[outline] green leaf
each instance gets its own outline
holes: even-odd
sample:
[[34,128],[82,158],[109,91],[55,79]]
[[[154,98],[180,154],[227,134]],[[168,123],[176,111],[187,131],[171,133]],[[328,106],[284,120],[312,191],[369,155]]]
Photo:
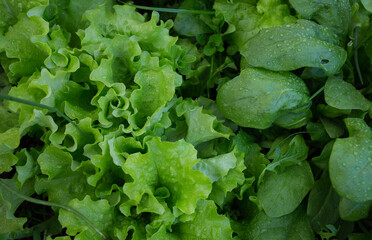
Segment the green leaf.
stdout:
[[335,224],[339,218],[338,209],[338,205],[340,201],[340,198],[332,186],[330,181],[328,172],[324,171],[320,179],[316,181],[310,193],[307,206],[307,214],[309,217],[312,227],[315,232],[318,232],[329,224]]
[[231,130],[223,125],[221,121],[217,120],[216,116],[213,115],[199,106],[198,102],[188,99],[181,102],[176,108],[177,115],[180,116],[184,115],[188,127],[187,132],[185,139],[189,142],[196,146],[197,145],[204,142],[219,138],[228,138],[231,134]]
[[196,157],[196,151],[192,145],[187,143],[183,140],[174,143],[168,142],[161,142],[157,137],[146,143],[149,151],[145,154],[138,153],[130,155],[123,166],[123,170],[133,178],[133,182],[129,182],[124,185],[123,191],[134,203],[137,207],[137,213],[142,211],[153,212],[160,214],[164,213],[164,209],[160,204],[154,195],[157,188],[164,187],[170,191],[170,197],[166,200],[170,208],[176,207],[181,211],[187,214],[192,214],[195,210],[197,199],[206,199],[212,189],[212,185],[208,177],[204,176],[201,172],[191,169],[198,161]]
[[336,139],[332,151],[330,158],[329,165],[330,178],[335,189],[341,196],[356,202],[362,202],[372,200],[372,193],[370,190],[372,187],[372,183],[369,176],[372,175],[372,131],[362,119],[352,118],[348,118],[344,120],[349,133],[349,137],[342,139]]
[[[42,38],[46,36],[49,30],[49,24],[39,16],[33,16],[29,17],[24,14],[20,14],[18,22],[14,26],[10,27],[8,32],[5,35],[5,42],[4,47],[7,58],[9,58],[5,61],[10,61],[8,76],[15,82],[22,76],[29,76],[42,66],[45,59],[50,54],[50,48],[45,43],[41,42]],[[8,60],[13,59],[12,61]]]
[[221,206],[225,200],[226,194],[234,189],[239,185],[242,185],[245,179],[243,171],[246,168],[244,164],[244,157],[243,153],[234,148],[231,152],[214,157],[206,159],[201,159],[198,163],[194,165],[193,169],[200,171],[205,175],[210,178],[213,185],[212,191],[209,196],[209,199],[214,200],[217,204]]
[[337,138],[343,135],[345,131],[345,129],[344,125],[342,121],[337,119],[331,119],[320,116],[319,118],[325,129],[330,138]]
[[166,56],[169,54],[170,47],[174,45],[177,40],[177,38],[169,36],[169,29],[172,25],[172,22],[165,22],[161,21],[159,25],[158,24],[159,19],[156,13],[153,14],[148,22],[145,22],[145,17],[135,11],[135,8],[128,5],[114,5],[114,11],[107,5],[101,5],[95,9],[86,12],[83,18],[90,22],[90,26],[86,29],[84,34],[80,30],[79,35],[82,40],[82,44],[86,50],[93,55],[95,50],[102,44],[102,37],[106,46],[108,40],[114,37],[118,34],[132,36],[137,40],[142,50],[153,52],[159,52]]
[[307,162],[301,162],[300,164],[287,167],[284,171],[276,173],[272,172],[268,172],[264,175],[263,182],[258,187],[257,197],[266,214],[271,217],[280,217],[294,211],[299,205],[311,189],[314,183],[313,175],[309,165]]
[[[73,208],[76,209],[83,215],[92,221],[93,225],[97,227],[103,234],[107,233],[112,226],[114,217],[113,207],[110,206],[107,200],[101,200],[95,201],[91,200],[90,196],[86,196],[83,200],[74,199],[70,201],[68,205]],[[90,228],[88,226],[85,221],[78,217],[74,214],[64,209],[60,209],[58,218],[62,226],[67,228],[66,233],[76,237],[73,239],[82,240],[101,240],[102,238],[97,232]]]
[[134,128],[141,128],[146,124],[147,118],[151,116],[156,112],[160,110],[160,108],[165,106],[165,104],[173,98],[175,91],[175,87],[181,84],[181,76],[176,73],[168,64],[158,70],[141,71],[137,73],[134,81],[141,87],[133,91],[129,99],[133,108],[134,108],[135,112],[130,118],[129,120],[131,124]]
[[372,205],[372,201],[360,202],[354,202],[345,198],[342,198],[339,205],[339,212],[341,219],[345,220],[346,221],[350,221],[355,222],[368,217],[369,211]]
[[346,82],[341,79],[334,77],[330,77],[325,84],[324,93],[326,103],[332,107],[343,110],[356,109],[366,111],[372,106],[372,103],[368,100],[351,84]]
[[18,162],[18,158],[14,155],[11,153],[0,153],[0,174],[4,172],[10,172],[12,170],[12,166],[16,164]]
[[225,33],[232,33],[230,41],[236,46],[237,50],[241,49],[246,41],[258,33],[257,24],[260,18],[260,16],[257,12],[255,4],[256,1],[250,1],[240,0],[234,1],[216,0],[213,7],[216,11],[216,16],[222,15],[225,21],[229,26]]
[[[94,9],[103,4],[110,6],[112,5],[112,0],[93,0],[89,1],[81,0],[50,0],[49,10],[52,12],[50,18],[55,18],[58,24],[68,31],[72,34],[75,34],[78,30],[87,26],[87,23],[81,18],[87,10]],[[76,41],[76,37],[73,37],[73,40]]]
[[4,1],[0,2],[0,12],[2,13],[0,17],[0,34],[6,32],[6,31],[10,25],[11,26],[17,23],[18,19],[17,17],[22,13],[27,13],[30,9],[48,4],[47,0],[10,0],[12,1],[6,0],[8,1]]
[[351,9],[350,4],[348,0],[342,0],[332,1],[328,0],[324,1],[309,0],[311,1],[303,0],[290,0],[289,2],[298,13],[303,17],[307,19],[312,19],[320,24],[328,27],[334,30],[338,34],[342,35],[346,35],[349,29],[349,25],[351,21]]
[[217,213],[217,209],[213,201],[207,200],[199,200],[196,207],[195,214],[195,218],[190,221],[180,222],[173,226],[172,233],[165,232],[165,228],[163,228],[149,239],[155,240],[158,239],[165,239],[174,240],[178,239],[183,240],[196,240],[203,239],[201,240],[214,239],[232,239],[232,230],[228,218],[224,216]]
[[31,179],[40,172],[40,168],[36,160],[40,153],[36,149],[32,148],[29,151],[23,148],[22,150],[16,153],[17,158],[19,159],[16,168],[16,170],[18,174],[17,179],[19,182],[22,187],[24,185],[27,180]]
[[296,240],[300,239],[305,240],[310,240],[314,239],[313,231],[312,230],[307,216],[303,209],[300,206],[298,209],[290,214],[281,217],[275,218],[270,218],[262,211],[257,215],[254,218],[248,225],[246,228],[242,229],[242,232],[238,233],[241,239],[246,239],[265,240],[269,239],[286,240]]
[[315,165],[324,170],[328,170],[329,166],[329,161],[332,150],[333,149],[334,141],[330,141],[324,146],[320,156],[315,157],[310,160],[315,164]]
[[[206,34],[214,32],[204,21],[205,16],[200,14],[192,14],[178,13],[174,21],[174,29],[179,35],[191,37],[192,36],[196,36],[202,34]],[[186,0],[182,2],[179,8],[181,9],[204,10],[209,10],[213,1],[193,0]],[[205,18],[210,18],[209,16]],[[210,21],[212,20],[207,19]]]
[[15,181],[11,179],[0,179],[1,183],[0,188],[0,234],[3,233],[13,232],[23,230],[23,226],[26,222],[28,218],[18,218],[13,215],[24,200],[6,189],[6,188],[1,185],[4,184],[8,187],[16,191],[28,196],[34,192],[33,187],[31,182],[23,186],[21,190],[17,189]]
[[298,69],[302,67],[312,67],[321,68],[328,75],[332,75],[338,72],[345,62],[347,54],[345,50],[338,46],[339,43],[336,35],[331,30],[327,28],[307,20],[299,20],[294,24],[274,27],[263,30],[254,37],[247,41],[241,53],[245,58],[247,63],[255,67],[262,67],[270,70],[279,71],[289,71]]
[[[302,80],[292,73],[286,72],[282,72],[278,73],[256,68],[249,68],[242,71],[239,76],[223,85],[219,90],[217,96],[217,105],[222,114],[227,118],[232,120],[240,126],[262,129],[269,128],[279,118],[291,113],[307,112],[310,102],[308,89]],[[307,124],[304,121],[302,125]]]
[[49,177],[43,177],[39,175],[36,179],[35,189],[38,194],[45,192],[47,193],[49,201],[64,204],[75,198],[80,199],[89,194],[94,195],[94,188],[88,185],[84,170],[91,170],[90,163],[83,163],[73,171],[73,165],[78,163],[73,161],[71,154],[60,149],[54,146],[48,146],[38,157],[37,161],[38,161],[42,173]]
[[372,1],[370,0],[361,0],[361,1],[363,5],[368,11],[372,13]]

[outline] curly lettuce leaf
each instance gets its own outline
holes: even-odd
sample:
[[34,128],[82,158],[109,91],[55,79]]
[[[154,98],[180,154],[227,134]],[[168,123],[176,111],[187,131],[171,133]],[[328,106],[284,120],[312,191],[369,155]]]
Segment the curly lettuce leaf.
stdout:
[[181,102],[176,108],[176,112],[179,117],[183,115],[185,118],[186,123],[188,127],[187,129],[187,133],[185,137],[186,140],[196,146],[197,145],[204,142],[219,138],[224,138],[228,139],[232,133],[230,129],[222,124],[222,122],[220,121],[213,115],[199,106],[198,102],[188,99]]
[[42,6],[46,6],[48,4],[48,0],[6,0],[8,1],[4,1],[0,2],[0,12],[2,13],[0,16],[0,34],[5,33],[8,29],[8,27],[16,24],[18,20],[18,16],[23,13],[27,13],[30,10],[36,7]]
[[14,214],[18,208],[24,200],[18,196],[7,190],[3,185],[3,184],[15,191],[19,192],[24,195],[28,196],[34,193],[33,187],[33,183],[29,182],[20,189],[18,189],[14,180],[10,179],[0,179],[1,183],[0,188],[0,234],[23,230],[23,226],[28,219],[24,217],[20,218],[15,217]]
[[213,184],[212,191],[209,196],[209,199],[213,200],[220,206],[224,203],[227,193],[231,191],[240,185],[242,185],[245,179],[243,172],[246,168],[244,164],[244,154],[236,149],[235,147],[231,152],[214,157],[206,159],[202,159],[195,165],[194,165],[193,169],[200,171],[210,178]]
[[39,194],[46,192],[48,196],[48,201],[64,204],[75,198],[80,199],[87,195],[94,195],[94,189],[88,185],[84,171],[89,169],[89,165],[84,168],[84,165],[79,169],[72,170],[74,164],[75,164],[71,154],[54,146],[49,146],[38,156],[37,161],[43,174],[47,175],[48,177],[40,176],[36,177],[35,188],[36,192]]
[[187,214],[191,214],[195,212],[196,203],[198,199],[203,199],[207,198],[212,188],[211,180],[201,172],[191,169],[199,161],[196,157],[197,152],[191,144],[187,143],[183,140],[174,143],[168,142],[161,142],[158,138],[154,138],[147,142],[148,152],[144,154],[137,153],[130,155],[123,166],[123,170],[133,178],[133,182],[126,183],[123,188],[124,193],[133,201],[133,205],[137,205],[137,212],[146,211],[155,212],[159,214],[164,214],[164,209],[155,195],[158,188],[165,188],[169,193],[169,197],[165,200],[171,208],[176,207],[182,212]]
[[94,56],[94,50],[99,49],[100,45],[105,43],[119,34],[129,37],[137,41],[143,50],[151,52],[159,52],[163,55],[167,56],[169,53],[170,47],[176,43],[177,38],[169,36],[169,28],[172,27],[172,22],[162,22],[162,20],[158,26],[158,16],[154,13],[149,21],[145,23],[145,17],[135,11],[135,8],[128,5],[121,6],[117,5],[113,7],[114,11],[106,5],[102,5],[97,8],[86,12],[83,19],[90,21],[90,25],[84,32],[80,32],[79,34],[82,40],[82,47]]
[[130,116],[129,121],[133,128],[142,128],[145,124],[149,117],[166,105],[166,103],[172,99],[175,93],[175,87],[181,84],[181,76],[174,72],[170,65],[166,65],[158,70],[154,70],[140,71],[137,73],[134,81],[141,87],[133,91],[129,99],[130,102],[134,110],[134,114]]
[[[90,196],[86,196],[83,200],[74,199],[70,201],[68,205],[73,208],[77,210],[91,221],[103,234],[107,234],[112,226],[114,219],[114,209],[109,204],[107,200],[101,200],[93,201]],[[62,226],[67,228],[66,233],[70,235],[76,237],[73,239],[80,240],[99,240],[103,238],[96,232],[92,229],[88,227],[87,223],[80,218],[79,218],[74,214],[64,209],[60,209],[58,218]]]
[[174,240],[178,239],[183,240],[196,240],[203,239],[201,240],[214,239],[232,239],[232,231],[229,220],[228,218],[224,216],[217,213],[217,209],[213,201],[207,200],[199,200],[196,207],[195,212],[195,218],[190,221],[180,222],[173,226],[172,233],[166,232],[166,228],[161,228],[156,234],[152,235],[151,240],[161,239]]
[[7,58],[2,58],[2,65],[9,65],[8,69],[5,69],[7,72],[11,82],[17,82],[21,76],[30,76],[43,65],[44,61],[51,51],[49,46],[45,43],[46,39],[45,38],[49,30],[49,24],[42,17],[35,15],[30,17],[24,14],[21,14],[17,23],[10,28],[4,37],[4,47],[0,51],[5,51]]

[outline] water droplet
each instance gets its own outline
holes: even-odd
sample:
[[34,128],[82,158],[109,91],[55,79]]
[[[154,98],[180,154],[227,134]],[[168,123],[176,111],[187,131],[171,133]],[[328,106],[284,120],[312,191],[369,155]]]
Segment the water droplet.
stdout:
[[341,165],[345,167],[346,165],[346,163],[341,163],[343,164]]

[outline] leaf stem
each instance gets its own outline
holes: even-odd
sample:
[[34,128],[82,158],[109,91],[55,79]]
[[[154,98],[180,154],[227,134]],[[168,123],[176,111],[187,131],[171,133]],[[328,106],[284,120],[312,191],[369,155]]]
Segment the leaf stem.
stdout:
[[123,2],[123,3],[134,7],[138,9],[154,11],[161,12],[176,13],[195,14],[202,14],[213,15],[216,13],[213,11],[198,10],[182,9],[166,8],[152,7],[142,6]]
[[16,195],[20,198],[26,201],[37,204],[42,205],[61,208],[70,212],[71,212],[77,216],[85,221],[88,225],[90,227],[99,234],[102,238],[106,239],[106,236],[97,228],[91,223],[89,219],[75,209],[68,206],[62,205],[64,204],[55,203],[29,197],[18,192],[9,187],[4,183],[2,179],[0,179],[0,185],[10,192]]
[[68,117],[60,111],[57,109],[46,105],[31,101],[15,97],[7,95],[1,94],[0,92],[0,98],[3,99],[20,103],[32,106],[37,107],[43,108],[49,110],[58,114],[61,116],[71,124],[80,132],[84,135],[85,135],[83,131]]
[[324,90],[324,86],[322,87],[316,92],[311,96],[309,100],[311,101],[313,99],[318,95]]
[[[358,51],[358,49],[355,49],[354,56],[354,61],[357,73],[362,85],[364,85],[363,79],[359,64]],[[358,30],[357,26],[354,30],[354,39],[355,43],[354,45],[355,47],[358,43]]]

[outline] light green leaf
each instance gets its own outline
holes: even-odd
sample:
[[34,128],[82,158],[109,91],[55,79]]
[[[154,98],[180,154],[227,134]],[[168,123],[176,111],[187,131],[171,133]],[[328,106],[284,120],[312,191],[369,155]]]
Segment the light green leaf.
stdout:
[[201,107],[200,108],[198,103],[191,100],[192,99],[188,99],[181,102],[176,108],[177,115],[180,116],[184,115],[188,127],[187,132],[185,139],[189,142],[196,146],[201,143],[206,142],[218,138],[228,138],[231,134],[231,130],[222,124],[222,122],[217,120],[217,119],[214,115],[210,114]]
[[225,216],[217,214],[217,209],[213,201],[207,200],[198,200],[195,212],[195,217],[192,221],[180,222],[173,226],[172,233],[167,233],[164,227],[160,230],[149,239],[154,240],[161,239],[168,240],[174,240],[178,239],[183,240],[193,240],[226,239],[232,239],[232,231],[229,220]]
[[0,153],[0,174],[4,172],[8,172],[12,170],[12,166],[16,164],[18,160],[18,159],[14,154],[10,153]]
[[372,103],[368,100],[351,84],[346,82],[341,79],[334,77],[330,77],[325,84],[324,93],[326,103],[332,107],[343,110],[356,109],[366,111],[372,106]]
[[28,196],[34,192],[33,188],[33,184],[30,182],[24,186],[19,190],[16,186],[16,182],[11,179],[0,179],[1,183],[0,188],[0,233],[6,233],[16,231],[23,230],[23,226],[26,222],[28,218],[18,218],[13,215],[24,200],[20,198],[16,195],[6,189],[6,188],[1,185],[4,184],[8,187],[16,191]]
[[157,137],[146,143],[149,151],[145,154],[134,154],[130,155],[123,166],[123,170],[133,178],[133,182],[126,183],[123,189],[124,193],[137,205],[137,212],[144,211],[155,211],[159,214],[163,214],[164,210],[154,195],[156,189],[163,187],[168,188],[170,195],[169,199],[165,199],[170,207],[176,207],[181,211],[187,214],[192,214],[195,210],[197,199],[206,199],[212,189],[212,185],[208,177],[198,171],[191,169],[198,161],[196,157],[197,152],[191,144],[187,143],[183,140],[174,143],[168,142],[161,142]]
[[142,128],[145,124],[148,118],[156,112],[160,110],[160,108],[165,106],[165,104],[173,98],[175,91],[175,87],[181,84],[181,76],[174,72],[170,65],[166,65],[158,70],[141,71],[137,73],[134,81],[141,87],[133,91],[129,99],[133,108],[135,112],[131,117],[130,115],[129,121],[134,128]]
[[6,31],[10,25],[11,26],[17,23],[18,19],[18,15],[22,13],[26,13],[31,9],[40,6],[49,4],[47,0],[7,0],[5,1],[1,1],[0,4],[0,12],[2,13],[0,16],[0,34],[6,32]]
[[[217,96],[217,105],[221,113],[227,118],[232,120],[240,126],[262,129],[268,128],[279,118],[291,113],[299,113],[307,111],[310,103],[308,89],[302,80],[292,73],[286,72],[282,72],[278,73],[256,68],[249,68],[242,71],[239,76],[223,85],[219,90]],[[305,121],[300,125],[306,125]],[[294,119],[296,123],[298,119]]]
[[40,171],[39,165],[38,165],[36,160],[40,153],[35,149],[31,148],[29,151],[24,148],[22,150],[16,153],[17,158],[19,159],[16,168],[16,170],[18,174],[17,179],[22,187],[24,185],[27,180],[32,179],[35,175],[39,173]]
[[265,29],[246,42],[241,53],[245,58],[248,64],[255,67],[260,67],[276,71],[289,71],[298,69],[302,67],[312,67],[321,68],[328,75],[332,75],[338,72],[344,64],[347,55],[345,50],[338,46],[339,42],[337,36],[329,29],[310,21],[304,20],[299,20],[293,24]]
[[370,190],[372,187],[372,183],[369,178],[372,174],[372,132],[368,125],[361,119],[353,118],[348,118],[344,120],[349,133],[349,138],[337,139],[334,144],[330,158],[329,165],[330,178],[335,189],[341,196],[356,202],[362,202],[372,200],[372,193]]
[[271,217],[281,217],[294,211],[299,205],[311,189],[314,183],[313,175],[309,165],[305,160],[299,164],[288,167],[283,171],[277,173],[271,172],[267,172],[264,177],[262,183],[258,187],[257,197],[266,214]]
[[[43,42],[42,38],[46,36],[49,30],[49,24],[39,16],[33,16],[29,17],[24,14],[20,14],[18,22],[14,26],[10,27],[8,32],[5,35],[5,44],[4,48],[7,57],[6,61],[10,61],[8,76],[11,78],[11,81],[16,82],[21,76],[29,76],[33,74],[35,70],[39,69],[42,66],[45,59],[50,53],[50,48]],[[13,59],[12,61],[8,59]]]
[[[86,196],[83,200],[74,199],[70,201],[68,205],[73,208],[77,210],[91,221],[93,225],[97,227],[103,234],[108,233],[110,227],[111,228],[113,223],[114,213],[113,207],[110,206],[107,200],[101,200],[95,201],[91,200],[90,196]],[[67,228],[66,233],[75,237],[76,240],[101,240],[102,238],[99,234],[88,226],[85,221],[78,217],[74,214],[64,209],[60,209],[58,218],[62,226]]]

